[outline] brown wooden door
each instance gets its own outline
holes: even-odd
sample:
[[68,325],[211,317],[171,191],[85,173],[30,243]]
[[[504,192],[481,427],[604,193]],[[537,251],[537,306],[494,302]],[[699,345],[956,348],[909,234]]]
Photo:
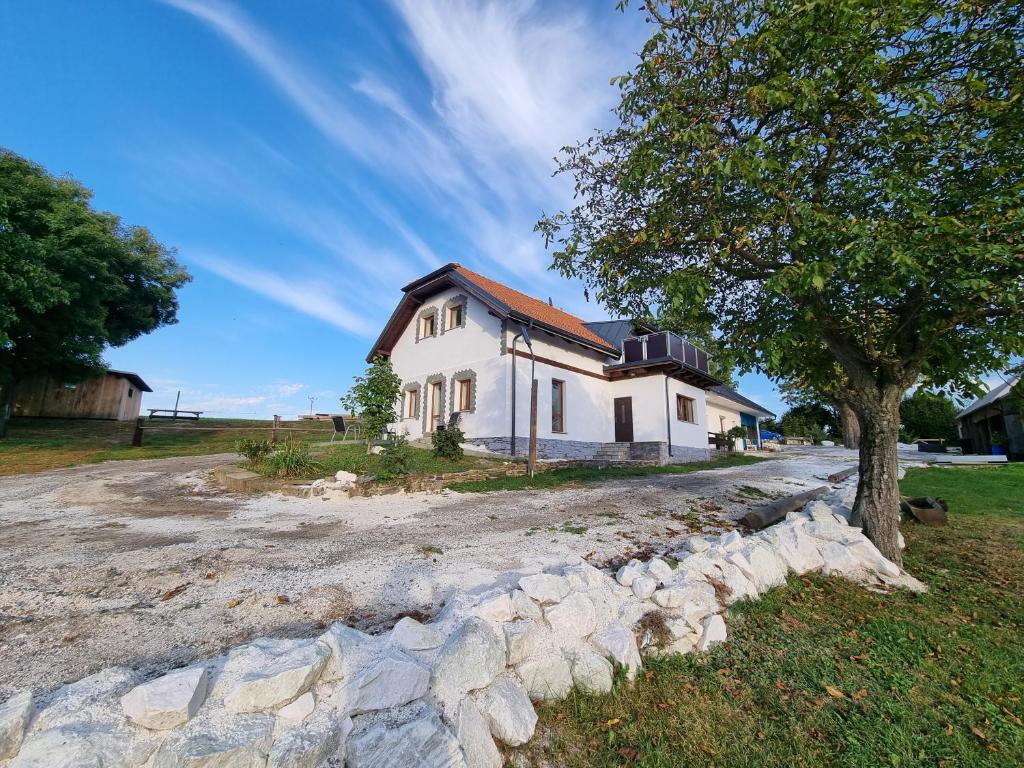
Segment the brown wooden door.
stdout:
[[620,397],[614,399],[615,431],[615,442],[633,442],[632,397]]
[[442,387],[440,383],[436,382],[431,384],[430,405],[430,414],[429,431],[433,432],[437,430],[441,417],[441,409]]

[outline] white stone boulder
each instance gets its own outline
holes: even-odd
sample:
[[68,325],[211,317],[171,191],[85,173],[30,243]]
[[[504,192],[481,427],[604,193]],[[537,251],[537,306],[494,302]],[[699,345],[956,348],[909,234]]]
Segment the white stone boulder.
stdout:
[[656,590],[651,597],[654,603],[663,608],[676,608],[680,607],[684,604],[687,593],[685,589],[680,587],[669,587]]
[[711,546],[707,538],[701,535],[696,535],[688,538],[684,545],[685,549],[693,553],[701,553],[707,550]]
[[8,768],[131,768],[146,763],[157,743],[151,735],[148,739],[138,739],[126,728],[88,722],[79,722],[32,733],[23,743],[17,755],[7,764]]
[[34,733],[85,722],[114,726],[125,721],[119,698],[144,681],[139,673],[125,667],[110,667],[70,684],[60,687],[50,696],[46,706],[37,710],[32,719],[30,728]]
[[570,665],[571,675],[576,688],[588,693],[607,693],[611,691],[613,686],[613,668],[610,662],[589,647],[584,647],[572,653]]
[[454,734],[462,748],[468,768],[501,768],[503,761],[491,734],[489,726],[474,701],[468,695],[460,701],[453,725]]
[[714,614],[703,619],[703,631],[696,645],[698,651],[706,651],[713,645],[720,643],[725,642],[727,638],[727,631],[725,622],[720,614]]
[[544,612],[545,619],[557,637],[583,638],[591,634],[596,628],[596,612],[594,604],[587,596],[580,592],[573,592],[559,603],[545,607]]
[[274,718],[268,715],[243,715],[224,720],[213,721],[207,718],[196,718],[180,729],[172,731],[162,743],[152,759],[151,768],[236,768],[265,765],[271,746]]
[[743,538],[740,532],[735,530],[733,530],[719,536],[718,546],[726,551],[730,551],[741,546],[743,542]]
[[584,591],[597,587],[601,587],[605,585],[607,577],[601,570],[587,563],[583,562],[578,564],[568,566],[563,569],[563,575],[569,582],[571,589],[575,590]]
[[427,692],[430,682],[430,670],[397,648],[389,648],[375,662],[356,677],[354,683],[353,703],[351,713],[356,714],[400,706],[420,698]]
[[847,547],[849,553],[867,570],[875,574],[893,577],[898,577],[901,573],[900,568],[887,558],[876,548],[872,542],[865,537],[863,541],[856,542]]
[[515,678],[509,675],[503,675],[484,690],[476,694],[476,700],[493,736],[510,746],[517,746],[527,743],[534,734],[538,718],[526,690]]
[[740,600],[748,598],[753,599],[757,597],[757,591],[755,586],[745,574],[740,569],[730,562],[722,560],[716,562],[716,568],[718,572],[715,577],[725,585],[727,594],[724,601],[728,606]]
[[351,486],[359,479],[357,474],[341,470],[340,470],[335,473],[335,482],[344,486]]
[[375,643],[375,639],[369,635],[339,622],[332,625],[319,637],[319,641],[328,647],[330,651],[330,656],[320,678],[325,682],[331,682],[350,677],[354,670],[355,660],[362,656],[366,655],[367,648]]
[[17,753],[21,746],[25,732],[34,710],[33,697],[30,689],[23,689],[9,698],[0,708],[0,760],[12,757]]
[[408,722],[396,725],[387,720],[379,721],[351,736],[348,743],[346,768],[410,768],[417,766],[436,768],[468,768],[458,741],[442,722],[436,712],[428,710]]
[[804,508],[805,514],[809,516],[812,521],[831,524],[835,522],[833,516],[833,509],[824,501],[819,499],[809,502]]
[[528,619],[532,619],[538,621],[542,619],[543,615],[541,607],[521,590],[517,589],[512,591],[510,598],[514,612],[519,618]]
[[845,525],[841,525],[832,520],[827,521],[812,521],[805,524],[802,529],[808,534],[820,540],[849,544],[861,540],[863,534],[860,529]]
[[474,615],[489,621],[498,622],[510,621],[516,617],[510,594],[506,591],[501,593],[487,596],[480,601],[473,610]]
[[629,679],[633,679],[642,665],[641,659],[635,636],[627,627],[619,623],[613,623],[603,630],[593,635],[590,640],[597,649],[617,664],[625,668]]
[[[352,719],[346,716],[339,720],[332,714],[324,714],[311,718],[286,730],[274,739],[266,763],[266,768],[321,768],[332,758],[339,767],[345,758],[345,747],[347,738],[353,727]],[[238,764],[247,768],[249,764]],[[219,768],[220,763],[213,763]]]
[[800,575],[820,569],[824,562],[815,540],[804,531],[802,525],[794,525],[787,522],[774,526],[761,534],[764,538],[782,558],[785,562],[789,569]]
[[627,564],[620,567],[617,572],[615,577],[618,583],[625,587],[631,587],[633,583],[636,579],[644,576],[643,570]]
[[763,593],[772,588],[784,584],[786,580],[787,566],[784,560],[768,545],[759,538],[747,544],[740,550],[729,554],[726,559],[738,567],[753,584],[758,593]]
[[842,576],[854,576],[861,569],[858,561],[851,553],[847,547],[835,541],[826,543],[821,552],[824,563],[822,573],[827,576],[836,574]]
[[470,617],[444,643],[435,662],[433,673],[433,685],[447,693],[456,692],[463,693],[485,687],[505,668],[507,655],[504,638],[490,623],[477,617]]
[[543,605],[557,603],[567,596],[570,591],[569,581],[565,577],[552,574],[541,573],[520,578],[519,585],[525,594]]
[[560,651],[554,651],[528,660],[517,666],[516,670],[530,698],[536,700],[558,700],[566,697],[572,689],[573,681],[569,664]]
[[661,584],[665,584],[672,580],[674,575],[673,569],[662,559],[655,557],[648,561],[646,568],[647,574]]
[[308,691],[278,711],[278,717],[284,720],[296,722],[301,722],[314,712],[316,702],[312,691]]
[[656,581],[652,578],[647,576],[640,576],[633,580],[631,586],[634,594],[638,599],[643,600],[649,599],[653,594],[658,585]]
[[207,673],[205,667],[194,667],[173,672],[134,688],[121,698],[121,705],[126,715],[135,723],[151,730],[165,730],[182,725],[194,716],[206,697],[207,685]]
[[524,619],[507,623],[503,625],[507,651],[507,665],[514,666],[522,662],[535,654],[543,641],[545,634],[541,625],[536,621],[529,619]]
[[237,681],[224,697],[224,704],[228,710],[237,713],[254,712],[281,707],[309,690],[319,678],[331,655],[330,649],[323,643],[313,640],[301,642],[257,640],[240,651],[244,656],[244,670]]
[[394,626],[389,636],[390,643],[406,650],[419,651],[431,650],[440,647],[444,641],[444,635],[435,628],[423,624],[410,617],[403,617]]

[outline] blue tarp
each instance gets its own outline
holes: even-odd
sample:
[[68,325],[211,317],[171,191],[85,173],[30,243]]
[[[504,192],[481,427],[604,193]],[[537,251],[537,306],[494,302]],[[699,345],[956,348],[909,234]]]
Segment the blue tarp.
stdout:
[[765,430],[762,430],[760,433],[761,440],[780,440],[783,436],[779,433]]

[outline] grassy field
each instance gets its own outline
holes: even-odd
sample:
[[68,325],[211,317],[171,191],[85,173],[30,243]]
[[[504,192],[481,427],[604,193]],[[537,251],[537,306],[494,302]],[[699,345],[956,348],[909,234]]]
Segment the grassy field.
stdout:
[[704,470],[751,464],[770,459],[747,456],[739,454],[709,461],[663,466],[607,467],[602,469],[593,467],[558,469],[539,473],[533,477],[509,477],[450,484],[452,490],[466,492],[491,492],[496,491],[550,488],[573,483],[591,483],[614,479],[663,474],[683,474]]
[[540,737],[525,748],[533,763],[557,766],[866,766],[1024,766],[1024,464],[1000,467],[911,470],[902,484],[904,494],[944,496],[950,503],[950,526],[941,529],[905,522],[905,567],[931,587],[928,595],[876,594],[836,578],[795,577],[757,602],[733,606],[728,616],[730,642],[707,653],[651,662],[634,686],[621,685],[609,696],[577,696],[541,709]]
[[[164,420],[147,422],[143,446],[137,448],[130,446],[135,423],[103,421],[47,419],[12,419],[9,423],[8,436],[0,441],[0,475],[26,473],[115,459],[142,459],[233,452],[235,441],[243,437],[270,438],[272,422],[265,420],[220,419],[204,419],[199,422],[171,422]],[[292,421],[282,423],[283,427],[312,429],[316,432],[282,432],[282,436],[293,434],[305,440],[318,442],[329,440],[334,430],[330,422]],[[226,431],[207,431],[209,427],[231,427]]]

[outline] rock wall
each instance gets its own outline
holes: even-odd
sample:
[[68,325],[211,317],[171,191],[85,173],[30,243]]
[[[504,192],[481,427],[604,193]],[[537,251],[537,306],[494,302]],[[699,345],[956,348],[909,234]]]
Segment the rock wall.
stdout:
[[[146,681],[129,668],[115,667],[63,687],[36,703],[31,691],[20,692],[0,707],[0,764],[8,768],[78,767],[227,768],[405,767],[496,768],[503,763],[495,740],[514,747],[531,740],[537,723],[533,702],[563,698],[572,690],[610,692],[616,665],[632,678],[642,666],[644,654],[702,652],[727,638],[725,608],[739,600],[754,598],[785,581],[788,572],[817,571],[867,583],[925,589],[887,559],[848,521],[854,490],[849,483],[769,529],[745,538],[736,530],[715,538],[694,537],[669,557],[629,562],[612,575],[580,561],[552,571],[521,575],[515,582],[483,592],[456,594],[435,620],[425,624],[406,617],[385,634],[369,635],[339,623],[314,638],[294,640],[259,639],[218,656]],[[666,631],[644,631],[655,622]]]

